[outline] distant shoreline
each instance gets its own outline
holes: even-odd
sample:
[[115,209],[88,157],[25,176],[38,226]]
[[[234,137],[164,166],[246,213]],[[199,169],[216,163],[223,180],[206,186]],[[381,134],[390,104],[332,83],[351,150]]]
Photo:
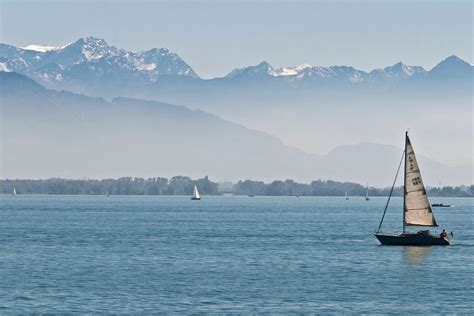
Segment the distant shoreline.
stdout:
[[[0,180],[0,195],[12,195],[14,189],[18,195],[83,195],[88,196],[113,195],[120,196],[135,195],[191,196],[195,184],[203,196],[231,194],[238,196],[299,196],[303,197],[312,196],[337,197],[347,195],[354,198],[363,197],[368,193],[368,197],[385,197],[389,196],[391,188],[377,188],[351,182],[341,182],[329,180],[316,180],[309,183],[298,183],[292,180],[277,180],[267,183],[261,181],[249,180],[239,181],[235,183],[225,182],[219,183],[211,181],[208,177],[194,179],[184,176],[176,176],[169,179],[158,177],[145,179],[141,178],[124,177],[119,179],[85,180],[77,180],[56,178],[36,180],[22,179],[6,179]],[[474,197],[474,185],[465,186],[448,186],[437,188],[427,188],[428,197]],[[395,187],[392,196],[402,196],[402,187]]]
[[[227,197],[262,198],[279,198],[283,197],[294,198],[344,198],[343,195],[334,196],[310,195],[306,196],[286,195],[258,195],[250,197],[247,195],[236,195],[238,194],[233,195],[224,193],[225,194],[203,195],[203,197]],[[34,194],[36,193],[17,194],[16,196],[12,196],[12,194],[0,193],[0,197],[41,197],[65,197],[69,196],[88,197],[108,197],[100,194]],[[131,194],[123,194],[119,195],[110,195],[109,198],[112,197],[174,197],[189,198],[190,195],[181,195],[183,194],[175,195],[149,195],[141,194],[143,195]],[[457,199],[474,198],[474,196],[430,196],[430,198],[452,198]],[[351,196],[350,200],[364,199],[364,196]],[[388,196],[375,196],[370,199],[381,199],[388,198]],[[402,196],[392,196],[392,198],[402,198]]]

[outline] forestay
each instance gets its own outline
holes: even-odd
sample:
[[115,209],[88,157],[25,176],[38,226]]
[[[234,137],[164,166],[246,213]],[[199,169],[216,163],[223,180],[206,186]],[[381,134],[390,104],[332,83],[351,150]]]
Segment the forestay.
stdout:
[[422,226],[438,226],[434,217],[426,192],[422,179],[413,148],[407,134],[406,139],[405,173],[405,197],[404,207],[405,217],[404,215],[405,225]]

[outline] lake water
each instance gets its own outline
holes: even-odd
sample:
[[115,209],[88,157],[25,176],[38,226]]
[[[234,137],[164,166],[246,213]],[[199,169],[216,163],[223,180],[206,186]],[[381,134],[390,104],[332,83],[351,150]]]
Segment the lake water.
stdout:
[[[205,197],[200,201],[191,201],[189,197],[169,196],[26,196],[0,196],[0,313],[50,313],[90,312],[103,313],[193,312],[368,313],[472,313],[474,309],[474,254],[473,199],[432,198],[431,202],[453,203],[453,208],[435,209],[435,215],[442,228],[454,231],[453,245],[448,247],[412,247],[380,246],[373,235],[381,217],[386,198],[374,198],[370,201],[355,197],[347,201],[342,197]],[[385,231],[401,230],[401,198],[394,198],[383,226]]]

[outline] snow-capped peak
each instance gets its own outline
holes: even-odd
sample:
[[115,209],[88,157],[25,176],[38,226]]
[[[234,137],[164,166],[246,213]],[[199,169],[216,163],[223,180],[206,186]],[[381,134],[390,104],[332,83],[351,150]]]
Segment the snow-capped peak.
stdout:
[[424,68],[420,66],[410,66],[405,64],[401,62],[399,62],[393,65],[383,68],[379,68],[374,70],[370,72],[370,76],[374,79],[380,78],[389,79],[393,79],[397,80],[407,78],[417,74],[427,72]]
[[109,56],[115,56],[119,53],[119,49],[113,46],[109,46],[107,42],[103,39],[93,37],[89,37],[81,38],[69,46],[73,49],[79,49],[82,55],[88,61],[101,59],[102,57]]
[[289,76],[296,75],[300,73],[305,69],[307,68],[311,68],[312,66],[308,64],[303,64],[293,67],[281,67],[275,70],[270,74],[273,76],[277,76],[275,77],[282,76]]
[[408,66],[401,62],[399,62],[394,65],[383,69],[385,72],[391,75],[398,74],[398,75],[411,76],[416,73],[424,71],[423,67],[417,66]]
[[248,75],[252,76],[259,75],[271,75],[274,71],[273,67],[268,63],[268,62],[264,61],[257,65],[251,66],[235,69],[229,73],[226,77],[231,78],[244,75]]
[[18,48],[6,45],[0,45],[0,71],[12,71],[27,75],[49,85],[57,81],[65,82],[77,80],[91,80],[88,78],[84,79],[84,73],[101,78],[106,74],[113,74],[113,80],[137,80],[150,83],[156,82],[160,76],[177,76],[195,78],[200,78],[187,63],[176,54],[165,48],[136,52],[124,50],[109,44],[103,39],[90,36],[81,38],[73,42],[60,47],[49,45],[41,45],[33,44]]

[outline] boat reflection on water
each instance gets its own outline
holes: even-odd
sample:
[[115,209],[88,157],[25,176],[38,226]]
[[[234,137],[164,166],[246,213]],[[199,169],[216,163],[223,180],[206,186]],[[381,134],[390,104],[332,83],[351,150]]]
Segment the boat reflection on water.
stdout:
[[432,252],[433,248],[434,247],[418,246],[408,246],[403,248],[403,253],[406,260],[409,264],[418,264],[422,263],[424,258],[425,258]]

